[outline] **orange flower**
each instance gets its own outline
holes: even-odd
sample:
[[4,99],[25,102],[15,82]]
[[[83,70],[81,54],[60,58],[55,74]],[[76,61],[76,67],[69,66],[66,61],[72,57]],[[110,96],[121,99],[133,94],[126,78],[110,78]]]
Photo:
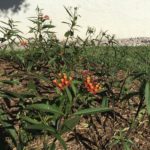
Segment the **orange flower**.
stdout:
[[67,76],[64,72],[63,74],[63,78],[66,79],[67,79]]
[[94,94],[98,93],[101,89],[100,84],[95,82],[94,83],[92,79],[89,75],[88,77],[86,77],[84,84],[87,90],[88,91],[93,94]]
[[20,43],[21,46],[27,46],[28,45],[28,41],[24,40],[21,40]]
[[44,15],[46,16],[43,16],[43,20],[49,20],[49,16],[48,15]]
[[64,85],[65,82],[65,79],[62,78],[61,81]]
[[54,81],[53,79],[53,83],[55,84],[55,86],[62,90],[66,87],[68,87],[71,83],[73,79],[71,76],[69,78],[65,73],[61,74],[63,73],[59,73],[58,76],[59,76],[57,81],[56,78]]
[[54,84],[57,84],[57,80],[55,78],[53,81]]
[[62,83],[58,83],[58,86],[61,90],[63,87]]
[[66,87],[67,86],[71,83],[67,80],[65,82]]

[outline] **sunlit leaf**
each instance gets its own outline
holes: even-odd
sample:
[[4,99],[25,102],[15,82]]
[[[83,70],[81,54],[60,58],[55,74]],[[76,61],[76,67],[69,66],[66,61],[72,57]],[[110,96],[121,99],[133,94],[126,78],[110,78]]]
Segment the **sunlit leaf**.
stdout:
[[51,106],[47,104],[32,104],[30,105],[29,105],[25,108],[28,109],[33,110],[37,110],[45,112],[50,112],[56,114],[54,113],[58,114],[63,115],[63,112],[60,111],[59,108],[58,108],[55,106]]
[[72,95],[69,89],[68,88],[67,86],[65,89],[70,103],[71,101],[72,103]]
[[20,118],[27,122],[33,124],[38,124],[42,123],[38,121],[27,116],[22,117]]
[[89,114],[100,113],[112,111],[112,109],[110,108],[105,108],[99,107],[101,108],[91,108],[85,109],[78,111],[75,113],[73,114],[76,115],[85,115]]

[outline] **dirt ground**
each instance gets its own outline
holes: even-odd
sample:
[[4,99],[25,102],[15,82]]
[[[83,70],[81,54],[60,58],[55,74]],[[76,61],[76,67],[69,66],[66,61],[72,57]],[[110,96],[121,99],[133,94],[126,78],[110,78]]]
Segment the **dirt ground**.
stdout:
[[[63,135],[64,138],[67,143],[68,150],[119,150],[123,150],[121,143],[113,146],[111,146],[116,136],[121,134],[125,135],[126,138],[131,140],[135,144],[131,145],[133,150],[150,150],[150,131],[149,120],[146,112],[144,107],[139,113],[138,116],[135,117],[138,107],[140,100],[138,96],[133,96],[130,100],[122,101],[116,101],[112,107],[114,108],[114,112],[105,114],[97,114],[93,116],[83,117],[80,122],[72,132],[67,133]],[[7,80],[11,79],[13,74],[19,72],[24,73],[14,68],[14,64],[13,64],[4,60],[0,60],[0,80]],[[43,139],[39,137],[33,141],[28,145],[26,149],[31,150],[42,150],[42,143]],[[14,86],[9,85],[6,87],[2,87],[9,89],[11,91],[15,91],[19,92],[24,90],[26,84],[24,80],[21,84]],[[134,82],[136,83],[131,87],[134,91],[138,90],[138,82]],[[59,143],[57,143],[57,150],[64,150]],[[11,103],[8,107],[9,111],[13,111],[10,107],[15,105],[15,103]],[[49,137],[49,142],[51,142],[53,138]],[[134,120],[134,124],[130,123]],[[2,98],[1,101],[2,104]]]

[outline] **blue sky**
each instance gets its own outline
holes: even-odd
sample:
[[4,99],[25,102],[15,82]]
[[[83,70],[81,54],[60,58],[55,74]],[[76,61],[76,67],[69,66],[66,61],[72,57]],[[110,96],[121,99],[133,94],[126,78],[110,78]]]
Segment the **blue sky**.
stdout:
[[[22,11],[18,14],[13,16],[9,13],[8,16],[13,18],[22,22],[22,24],[20,24],[20,29],[27,33],[27,26],[30,26],[29,21],[27,21],[27,17],[34,16],[35,12],[35,9],[37,5],[41,8],[44,9],[43,13],[48,14],[53,21],[56,26],[57,35],[61,38],[63,38],[63,34],[66,30],[67,28],[63,23],[62,25],[61,21],[67,20],[67,15],[63,7],[64,6],[78,6],[79,8],[79,15],[80,13],[81,17],[79,20],[79,24],[83,27],[79,29],[81,31],[76,34],[83,36],[88,26],[91,26],[96,28],[98,33],[101,30],[109,30],[109,33],[114,34],[115,34],[117,38],[142,37],[150,37],[150,0],[28,0],[26,1],[30,3],[30,6],[26,12]],[[1,18],[4,19],[6,18]]]

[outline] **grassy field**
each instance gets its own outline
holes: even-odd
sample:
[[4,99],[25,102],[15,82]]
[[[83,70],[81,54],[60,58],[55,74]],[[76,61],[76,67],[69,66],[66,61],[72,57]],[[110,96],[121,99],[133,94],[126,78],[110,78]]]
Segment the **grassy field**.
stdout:
[[[40,9],[37,9],[37,16],[29,19],[33,24],[29,32],[33,34],[32,38],[28,39],[22,37],[13,20],[9,20],[8,23],[4,23],[7,27],[1,27],[1,33],[3,33],[2,44],[7,40],[7,45],[3,45],[0,50],[0,127],[1,133],[0,148],[4,150],[12,149],[23,150],[64,150],[62,149],[75,150],[138,150],[148,150],[150,146],[150,131],[149,126],[150,104],[150,80],[149,76],[150,70],[150,46],[140,46],[136,47],[126,46],[119,46],[113,36],[109,35],[105,32],[99,33],[101,34],[95,37],[93,28],[88,28],[86,36],[84,40],[79,37],[75,37],[74,33],[77,26],[77,19],[79,16],[75,7],[73,11],[65,8],[70,18],[70,22],[63,22],[69,26],[68,31],[64,34],[65,38],[64,42],[59,41],[51,30],[54,26],[47,15],[42,15]],[[103,43],[102,39],[105,39],[105,44]]]

